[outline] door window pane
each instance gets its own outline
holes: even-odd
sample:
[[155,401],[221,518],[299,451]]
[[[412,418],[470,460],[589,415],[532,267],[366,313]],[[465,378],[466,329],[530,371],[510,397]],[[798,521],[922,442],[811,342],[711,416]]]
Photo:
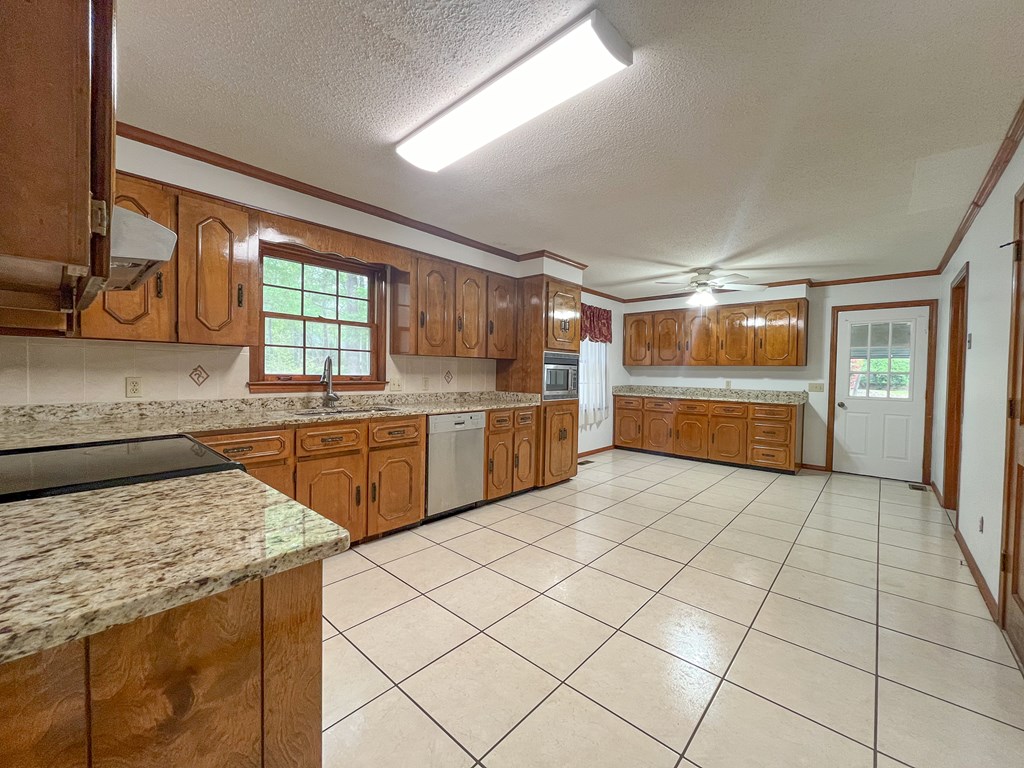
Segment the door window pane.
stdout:
[[914,332],[914,320],[864,324],[851,324],[850,329],[850,356],[848,362],[849,386],[848,397],[862,397],[909,400],[911,396],[911,387]]

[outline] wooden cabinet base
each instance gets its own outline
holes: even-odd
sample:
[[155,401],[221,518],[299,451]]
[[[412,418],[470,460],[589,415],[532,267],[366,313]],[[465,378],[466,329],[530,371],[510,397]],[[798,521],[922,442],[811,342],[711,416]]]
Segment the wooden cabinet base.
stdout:
[[0,764],[28,768],[129,768],[160,765],[199,768],[319,768],[321,761],[321,565],[318,561],[259,581],[247,582],[226,591],[0,666]]

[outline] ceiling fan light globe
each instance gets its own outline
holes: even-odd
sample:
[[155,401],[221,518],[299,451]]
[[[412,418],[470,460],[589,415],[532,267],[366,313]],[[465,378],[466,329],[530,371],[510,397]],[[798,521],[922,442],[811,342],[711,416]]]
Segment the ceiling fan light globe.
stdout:
[[703,291],[699,290],[692,294],[687,301],[688,306],[701,306],[703,307],[716,305],[717,302],[713,294],[709,291]]

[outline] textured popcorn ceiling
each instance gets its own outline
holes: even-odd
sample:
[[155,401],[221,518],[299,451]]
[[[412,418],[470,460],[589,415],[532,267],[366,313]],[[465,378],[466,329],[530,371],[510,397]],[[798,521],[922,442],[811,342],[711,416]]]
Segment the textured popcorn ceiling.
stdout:
[[435,175],[420,170],[398,158],[393,146],[411,130],[595,5],[578,0],[119,0],[119,119],[515,251],[550,250],[589,264],[585,284],[628,297],[665,292],[653,283],[683,265],[722,265],[758,280],[839,278],[931,268],[937,264],[1024,94],[1023,17],[1019,0],[624,0],[595,3],[636,50],[634,66]]

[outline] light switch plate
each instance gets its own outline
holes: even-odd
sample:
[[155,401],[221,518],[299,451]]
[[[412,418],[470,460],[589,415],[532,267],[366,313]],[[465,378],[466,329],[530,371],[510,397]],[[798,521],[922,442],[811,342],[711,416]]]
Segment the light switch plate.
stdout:
[[808,392],[824,392],[824,382],[812,382],[808,384]]

